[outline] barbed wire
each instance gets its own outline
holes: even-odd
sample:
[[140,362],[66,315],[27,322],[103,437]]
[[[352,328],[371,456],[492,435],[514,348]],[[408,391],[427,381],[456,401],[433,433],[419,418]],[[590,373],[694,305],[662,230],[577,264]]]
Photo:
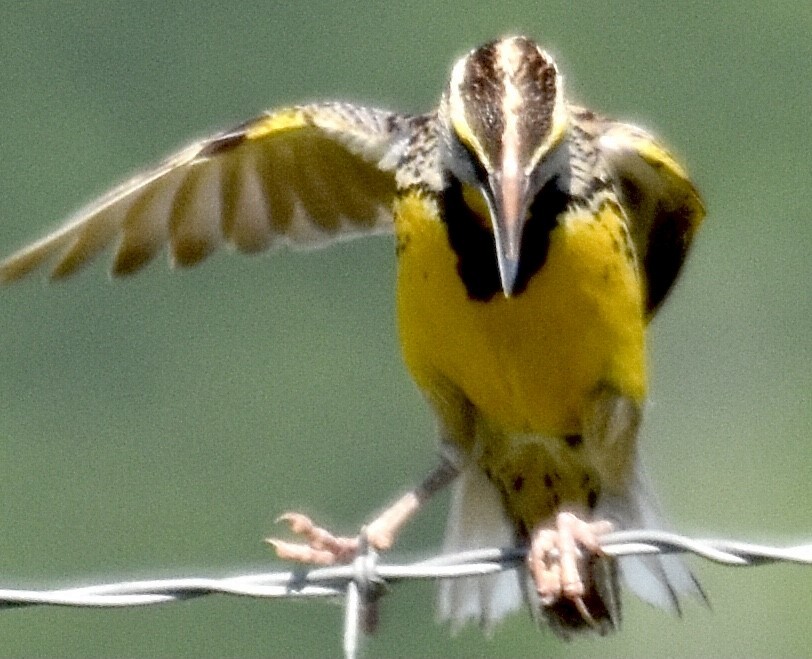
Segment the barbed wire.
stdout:
[[[526,550],[521,548],[483,549],[443,555],[402,565],[378,564],[378,554],[366,547],[351,564],[332,567],[256,573],[222,578],[188,577],[129,581],[55,589],[0,589],[0,608],[45,605],[84,607],[127,607],[169,603],[215,594],[262,598],[308,599],[313,598],[345,598],[344,653],[349,659],[356,656],[361,634],[370,632],[375,625],[375,604],[389,585],[405,580],[420,579],[446,579],[490,575],[519,566],[526,557]],[[744,567],[779,562],[812,565],[812,544],[781,547],[726,540],[695,539],[668,532],[651,530],[631,530],[610,533],[600,537],[601,548],[606,555],[617,557],[652,554],[690,553],[722,565]]]

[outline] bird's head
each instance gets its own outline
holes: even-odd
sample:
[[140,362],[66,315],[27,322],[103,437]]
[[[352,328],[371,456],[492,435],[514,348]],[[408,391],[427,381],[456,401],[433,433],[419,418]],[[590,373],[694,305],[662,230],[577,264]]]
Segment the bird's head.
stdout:
[[535,43],[525,37],[509,37],[489,43],[468,53],[455,63],[439,112],[443,123],[443,167],[463,183],[478,188],[488,206],[503,294],[508,298],[513,292],[519,265],[522,236],[529,208],[537,192],[556,173],[551,158],[563,140],[568,125],[568,112],[563,93],[563,80],[552,58]]

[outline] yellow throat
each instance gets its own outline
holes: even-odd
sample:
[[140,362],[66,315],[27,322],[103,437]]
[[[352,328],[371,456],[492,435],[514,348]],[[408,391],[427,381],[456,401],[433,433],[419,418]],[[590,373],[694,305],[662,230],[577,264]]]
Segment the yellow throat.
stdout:
[[460,388],[482,415],[506,431],[557,436],[580,432],[580,415],[585,399],[603,382],[635,400],[642,400],[645,392],[644,319],[641,284],[618,205],[606,199],[594,213],[587,210],[568,212],[551,232],[547,260],[520,295],[508,298],[498,295],[487,301],[471,300],[457,270],[458,255],[450,248],[445,224],[438,219],[438,206],[431,197],[412,190],[397,200],[395,212],[399,249],[397,297],[400,329],[405,360],[419,386],[429,393],[447,381]]

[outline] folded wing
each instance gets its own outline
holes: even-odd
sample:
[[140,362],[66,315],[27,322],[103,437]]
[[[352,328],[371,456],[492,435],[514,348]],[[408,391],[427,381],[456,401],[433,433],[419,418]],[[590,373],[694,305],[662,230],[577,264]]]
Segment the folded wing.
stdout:
[[686,173],[669,152],[648,133],[633,125],[611,121],[581,108],[573,108],[580,123],[592,134],[616,184],[630,221],[630,232],[642,264],[647,284],[647,314],[653,316],[668,294],[677,278],[697,230],[706,214],[699,194]]
[[50,276],[58,279],[72,274],[104,248],[115,245],[112,273],[119,276],[138,271],[168,244],[172,264],[194,266],[224,242],[248,254],[283,244],[306,247],[318,246],[351,236],[392,232],[391,204],[395,191],[393,168],[407,140],[411,117],[341,103],[327,103],[302,106],[266,113],[236,128],[196,142],[149,171],[139,174],[79,211],[61,227],[0,263],[0,281],[7,282],[20,278],[46,262],[55,262]]

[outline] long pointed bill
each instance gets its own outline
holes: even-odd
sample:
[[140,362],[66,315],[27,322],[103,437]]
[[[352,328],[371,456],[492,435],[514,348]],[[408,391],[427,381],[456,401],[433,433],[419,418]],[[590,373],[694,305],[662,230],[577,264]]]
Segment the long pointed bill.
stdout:
[[495,246],[502,289],[505,297],[510,297],[515,287],[519,267],[521,251],[521,241],[527,214],[527,178],[517,166],[493,174],[489,179],[492,206],[491,211],[493,223]]

